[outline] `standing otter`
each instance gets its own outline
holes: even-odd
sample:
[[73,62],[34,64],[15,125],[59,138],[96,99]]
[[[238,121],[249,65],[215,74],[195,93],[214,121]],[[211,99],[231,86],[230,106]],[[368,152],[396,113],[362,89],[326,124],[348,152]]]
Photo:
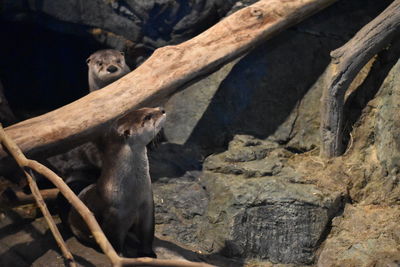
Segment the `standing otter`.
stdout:
[[107,49],[103,50],[100,50],[92,54],[86,61],[88,65],[89,69],[88,79],[89,83],[89,89],[91,92],[100,89],[113,82],[130,72],[130,68],[126,64],[124,56],[124,53],[113,49]]
[[[114,123],[104,137],[104,146],[103,164],[99,180],[94,184],[90,185],[81,191],[78,196],[94,214],[105,234],[115,249],[119,254],[126,255],[126,249],[125,244],[128,233],[133,233],[137,243],[134,253],[129,255],[135,257],[157,257],[152,248],[154,236],[154,205],[146,145],[153,139],[163,126],[166,118],[165,110],[159,108],[143,108],[131,112],[120,118]],[[79,214],[72,208],[68,218],[68,222],[72,231],[81,241],[93,243],[93,237]]]

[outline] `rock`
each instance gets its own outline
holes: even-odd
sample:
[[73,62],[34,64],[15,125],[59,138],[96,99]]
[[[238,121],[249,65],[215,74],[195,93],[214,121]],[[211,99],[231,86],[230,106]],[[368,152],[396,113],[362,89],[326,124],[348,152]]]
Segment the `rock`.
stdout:
[[193,172],[187,173],[182,177],[178,179],[167,179],[164,184],[161,180],[153,185],[153,189],[155,202],[156,226],[157,232],[162,236],[171,238],[180,243],[197,247],[197,237],[198,225],[201,221],[207,207],[208,199],[206,192],[197,179],[201,172]]
[[47,159],[50,164],[63,176],[70,174],[70,173],[78,170],[97,169],[101,167],[101,156],[99,151],[96,146],[92,142],[88,142],[64,153],[53,156]]
[[[72,237],[66,240],[66,244],[69,249],[73,255],[78,267],[79,266],[89,266],[108,267],[112,266],[109,260],[104,254],[100,253],[92,248],[85,246],[79,242],[76,238]],[[31,266],[36,267],[46,266],[53,267],[66,266],[62,256],[59,254],[60,252],[56,250],[48,250],[36,260],[35,260]]]
[[[362,1],[339,2],[261,45],[235,63],[229,64],[213,75],[201,81],[172,98],[167,105],[170,119],[165,128],[167,139],[173,143],[199,147],[205,156],[225,147],[235,134],[239,133],[252,135],[263,138],[273,135],[279,142],[289,142],[290,146],[301,151],[313,149],[318,142],[318,98],[321,86],[317,82],[329,61],[329,53],[350,38],[358,29],[375,16],[389,4],[390,0],[378,1]],[[67,0],[56,4],[51,1],[41,1],[40,5],[27,1],[3,1],[2,18],[8,21],[33,21],[55,30],[92,38],[105,45],[126,50],[131,67],[138,65],[158,47],[182,42],[194,36],[218,21],[227,14],[255,2],[251,0],[238,1],[206,0],[176,1],[140,1],[136,0],[122,1],[101,1],[97,0],[85,1]],[[88,52],[79,54],[75,51],[83,64]],[[315,83],[315,90],[304,98],[303,97]],[[309,113],[306,117],[302,116],[304,109],[308,109]],[[84,69],[81,65],[77,74],[81,75]],[[64,66],[66,62],[62,61],[59,65]],[[71,70],[78,67],[66,67]]]
[[[207,219],[201,227],[199,237],[205,250],[209,252],[220,252],[229,257],[264,259],[277,263],[312,264],[315,258],[315,253],[328,228],[331,219],[341,209],[342,201],[340,192],[328,192],[319,190],[317,186],[301,182],[301,174],[297,172],[287,164],[288,152],[284,152],[279,146],[270,141],[258,140],[253,137],[243,136],[236,136],[229,146],[229,150],[221,154],[213,155],[206,159],[204,166],[205,170],[200,178],[209,195],[209,201],[206,214]],[[268,162],[279,162],[279,167],[277,171],[264,172]],[[244,151],[250,146],[253,151],[263,151],[262,155],[249,157],[249,153]],[[228,156],[242,154],[233,161]],[[233,171],[235,166],[241,166],[243,171]],[[249,173],[247,164],[252,164],[253,169]]]
[[287,118],[277,129],[270,138],[280,143],[286,144],[286,146],[296,151],[302,152],[309,151],[319,146],[320,122],[320,99],[322,95],[322,90],[324,85],[325,75],[325,71],[312,86],[300,101],[298,105],[294,108],[292,112]]
[[[381,178],[383,192],[381,193],[381,197],[386,199],[390,198],[400,204],[400,123],[398,115],[400,111],[400,77],[400,59],[394,67],[393,67],[382,86],[378,97],[376,122],[374,131],[375,135],[375,142],[377,157],[380,163],[384,177]],[[372,185],[375,189],[378,186]],[[372,188],[366,190],[373,190]]]
[[187,171],[197,171],[201,170],[202,166],[202,162],[203,158],[199,151],[192,147],[188,146],[182,146],[165,142],[158,145],[150,146],[150,149],[148,149],[148,153],[150,168],[150,174],[153,182],[161,178],[175,178],[183,176]]
[[396,267],[400,265],[400,226],[399,222],[400,214],[399,206],[389,207],[369,205],[365,206],[358,206],[346,205],[343,215],[334,219],[332,225],[332,230],[323,246],[317,265],[318,267],[333,266],[357,266],[361,267],[372,266],[381,266]]
[[[206,0],[175,1],[171,0],[164,1],[150,0],[105,1],[93,0],[87,1],[68,0],[55,3],[51,1],[42,1],[39,5],[33,2],[17,1],[6,1],[3,4],[3,11],[7,14],[9,19],[27,19],[26,12],[35,12],[71,24],[80,24],[90,28],[99,28],[120,36],[137,44],[142,43],[150,46],[154,49],[169,44],[175,44],[186,40],[196,35],[214,24],[228,12],[236,1]],[[67,30],[74,25],[59,25],[58,30]]]
[[[365,18],[373,18],[388,5],[391,1],[368,1],[367,3],[360,1],[339,2],[259,46],[239,60],[234,66],[227,69],[221,69],[217,74],[223,80],[213,79],[212,85],[209,78],[200,81],[171,99],[169,115],[173,118],[168,125],[167,140],[200,147],[205,156],[225,147],[235,134],[247,134],[262,138],[270,137],[299,151],[309,151],[319,145],[319,106],[323,83],[323,73],[330,60],[329,53],[346,42],[350,38],[367,22]],[[236,5],[244,5],[249,1],[239,1]],[[194,90],[202,91],[196,94]],[[214,97],[210,100],[212,93]]]
[[350,176],[352,178],[350,182],[350,196],[354,202],[365,204],[395,205],[399,205],[400,201],[400,191],[399,156],[400,152],[399,125],[398,115],[400,111],[399,100],[400,102],[400,90],[399,92],[400,79],[398,78],[400,70],[400,63],[398,56],[394,58],[396,63],[391,69],[387,77],[382,84],[375,98],[368,103],[360,119],[356,124],[352,135],[354,139],[346,160],[347,168],[351,169]]
[[250,136],[238,135],[230,142],[228,151],[222,153],[217,157],[208,157],[204,163],[204,169],[219,173],[228,174],[243,175],[247,178],[255,177],[272,176],[277,174],[282,171],[283,165],[283,159],[285,155],[289,154],[289,152],[282,148],[278,149],[279,144],[268,141],[262,141]]
[[[332,225],[332,230],[326,241],[322,244],[317,266],[400,266],[400,227],[398,222],[400,217],[399,199],[400,191],[398,167],[399,150],[399,126],[398,121],[400,94],[399,88],[400,84],[399,74],[400,68],[399,49],[391,49],[378,55],[373,63],[365,80],[355,93],[361,103],[365,102],[366,104],[351,134],[351,140],[347,151],[343,157],[334,159],[340,165],[335,167],[337,173],[343,172],[342,179],[347,182],[348,191],[353,205],[346,205],[343,215],[334,219]],[[369,94],[372,96],[361,99]]]
[[[0,213],[0,266],[35,266],[33,267],[48,266],[52,267],[61,266],[67,266],[56,243],[43,217],[37,218],[32,218],[21,212],[8,211],[4,214]],[[197,251],[192,251],[184,246],[180,246],[163,239],[156,237],[154,244],[155,251],[159,259],[171,259],[197,261],[202,261],[219,266],[242,266],[238,261],[214,255],[203,255]],[[98,266],[102,267],[111,266],[110,262],[104,254],[90,247],[83,245],[75,238],[70,236],[61,225],[60,221],[57,216],[52,216],[56,223],[62,234],[67,246],[73,255],[78,266]],[[157,232],[156,236],[160,236]]]
[[26,220],[17,213],[13,211],[9,211],[5,214],[1,214],[0,223],[0,231],[3,233],[0,238],[0,266],[31,266],[31,263],[38,257],[44,253],[49,249],[55,247],[55,243],[53,243],[52,236],[46,225],[44,219],[40,220]]
[[[202,117],[212,99],[213,98],[221,83],[229,73],[236,62],[236,61],[224,65],[221,69],[201,80],[202,81],[190,86],[183,91],[177,93],[168,100],[165,106],[166,111],[168,115],[168,119],[164,127],[165,136],[170,143],[178,144],[182,145],[185,144],[195,129],[197,124]],[[209,125],[208,128],[212,130],[217,126]]]
[[[156,250],[160,257],[203,259],[205,253],[222,254],[240,258],[234,263],[223,261],[218,266],[243,266],[246,258],[255,266],[270,266],[284,264],[291,266],[317,263],[321,266],[393,266],[399,265],[399,165],[398,81],[399,63],[392,70],[375,99],[369,102],[352,133],[353,139],[348,152],[344,157],[325,162],[312,153],[293,154],[314,149],[319,146],[319,100],[323,86],[324,70],[330,60],[329,52],[343,44],[385,8],[391,1],[355,1],[341,1],[261,45],[241,58],[172,97],[167,104],[169,119],[165,128],[166,143],[149,152],[154,188],[157,236],[166,240],[157,240]],[[222,18],[231,7],[235,10],[253,1],[192,0],[188,1],[63,1],[57,4],[46,0],[39,3],[32,1],[2,1],[2,20],[33,21],[64,32],[91,36],[101,44],[129,50],[133,64],[139,63],[157,47],[180,42],[194,36]],[[0,266],[37,266],[62,264],[50,235],[39,221],[20,223],[12,221],[0,226],[2,233]],[[105,256],[68,239],[81,264],[101,265]],[[84,167],[92,160],[76,151],[77,161],[67,163],[61,155],[54,164],[64,173]],[[333,219],[332,230],[329,234],[332,218],[342,212],[343,200],[348,195],[342,191],[344,183],[354,207],[348,203],[342,216]],[[74,53],[84,65],[85,51],[80,45]],[[227,149],[227,151],[207,157],[203,167],[204,173],[200,173],[203,156]],[[83,68],[73,68],[68,64],[67,69],[78,69],[79,74],[85,73]],[[273,263],[260,263],[266,259]],[[36,45],[47,51],[48,47]]]

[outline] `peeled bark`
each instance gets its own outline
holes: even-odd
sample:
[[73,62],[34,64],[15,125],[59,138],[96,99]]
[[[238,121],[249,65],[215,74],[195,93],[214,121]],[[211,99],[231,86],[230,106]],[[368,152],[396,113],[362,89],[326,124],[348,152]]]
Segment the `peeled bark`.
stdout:
[[339,156],[343,153],[342,139],[343,129],[343,119],[344,99],[345,93],[353,80],[359,72],[370,59],[380,51],[388,46],[395,36],[400,33],[400,0],[396,0],[376,18],[364,27],[348,42],[343,46],[335,50],[331,54],[331,63],[328,70],[327,83],[322,96],[320,137],[321,135],[321,156],[328,158]]
[[[36,155],[47,156],[58,153],[93,139],[101,130],[103,126],[127,111],[145,106],[151,106],[159,104],[179,89],[184,88],[187,84],[216,70],[225,64],[247,52],[255,46],[281,31],[324,8],[337,0],[262,0],[231,15],[196,37],[188,41],[175,46],[169,46],[157,49],[151,57],[139,67],[121,79],[70,104],[48,113],[19,123],[6,128],[7,133],[18,145],[21,149],[31,157]],[[6,166],[3,160],[7,154],[0,150],[1,168]]]

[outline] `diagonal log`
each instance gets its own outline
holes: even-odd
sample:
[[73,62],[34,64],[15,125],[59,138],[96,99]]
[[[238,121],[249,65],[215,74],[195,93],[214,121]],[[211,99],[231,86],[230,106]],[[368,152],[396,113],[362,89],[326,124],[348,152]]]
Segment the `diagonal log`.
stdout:
[[[118,116],[132,109],[159,104],[179,89],[199,78],[215,71],[223,65],[242,55],[255,46],[281,31],[326,7],[337,0],[260,0],[260,1],[229,16],[201,34],[190,40],[175,46],[169,46],[157,49],[148,60],[132,72],[101,90],[92,93],[70,104],[48,113],[19,123],[6,128],[7,133],[18,145],[21,149],[31,157],[36,155],[47,156],[61,152],[90,140],[100,133],[105,125]],[[3,170],[7,165],[3,160],[7,155],[0,149],[0,169]]]
[[328,68],[327,83],[323,93],[321,107],[321,124],[320,128],[321,144],[321,156],[327,158],[339,156],[343,153],[342,141],[343,129],[343,120],[344,98],[346,91],[358,73],[371,58],[383,49],[387,47],[395,36],[400,35],[400,0],[395,0],[392,4],[387,7],[381,14],[365,26],[348,42],[343,46],[331,52],[331,63]]

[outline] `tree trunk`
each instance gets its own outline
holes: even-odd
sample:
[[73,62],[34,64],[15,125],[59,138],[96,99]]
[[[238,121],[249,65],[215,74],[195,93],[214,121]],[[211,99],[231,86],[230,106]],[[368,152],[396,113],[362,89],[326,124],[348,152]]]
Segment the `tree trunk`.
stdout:
[[[100,131],[104,125],[127,111],[145,106],[151,106],[159,104],[166,98],[189,83],[216,70],[225,64],[242,55],[261,42],[329,5],[337,0],[262,0],[229,16],[201,34],[190,40],[175,46],[169,46],[157,49],[151,57],[139,67],[121,79],[98,91],[93,92],[79,100],[48,113],[19,123],[6,128],[7,135],[17,142],[19,147],[31,157],[40,153],[43,156],[49,156],[66,150],[94,138]],[[3,160],[7,155],[0,149],[0,169],[5,168],[6,164]]]
[[321,141],[321,149],[320,156],[328,158],[338,156],[343,153],[342,141],[343,129],[343,120],[344,98],[345,93],[351,83],[358,73],[369,60],[381,50],[387,47],[394,37],[400,33],[400,0],[396,0],[377,17],[358,32],[351,40],[341,47],[331,53],[331,63],[328,68],[327,83],[322,96],[320,133]]

